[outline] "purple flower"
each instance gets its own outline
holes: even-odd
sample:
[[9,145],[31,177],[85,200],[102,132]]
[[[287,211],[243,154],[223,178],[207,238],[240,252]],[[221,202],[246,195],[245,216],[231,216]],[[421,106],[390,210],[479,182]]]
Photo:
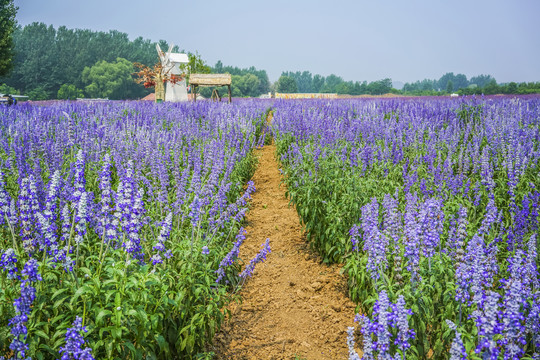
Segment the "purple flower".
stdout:
[[33,259],[29,259],[26,263],[22,271],[22,275],[27,277],[27,280],[31,282],[37,281],[41,281],[42,280],[41,276],[38,272],[38,265],[37,260]]
[[498,210],[493,199],[490,198],[486,207],[486,213],[482,223],[479,229],[478,228],[478,233],[479,235],[488,234],[493,224],[495,224],[498,220]]
[[356,224],[353,224],[353,225],[349,231],[349,234],[351,238],[352,246],[353,251],[358,251],[359,234],[360,227]]
[[261,245],[262,249],[259,252],[250,262],[246,267],[239,275],[244,281],[247,277],[251,277],[257,263],[262,262],[266,259],[267,254],[271,252],[269,243],[269,239],[267,239],[265,243]]
[[385,195],[382,203],[384,210],[384,231],[385,235],[392,239],[395,245],[397,244],[400,236],[401,220],[401,215],[398,209],[397,190],[394,198],[392,195],[388,194]]
[[504,282],[506,290],[503,300],[504,309],[501,315],[501,321],[504,327],[503,334],[503,339],[499,341],[505,349],[505,359],[520,359],[524,352],[523,346],[526,345],[525,334],[525,318],[523,310],[527,305],[527,298],[531,291],[524,285],[522,273],[523,272],[522,257],[519,250],[514,257],[509,260],[510,264],[509,266],[510,278]]
[[[415,330],[409,329],[407,316],[412,315],[411,309],[405,309],[405,301],[401,295],[395,305],[390,302],[386,291],[381,291],[378,298],[373,307],[372,320],[363,315],[356,315],[355,320],[360,320],[362,324],[362,330],[364,341],[364,357],[361,359],[390,359],[395,358],[399,359],[398,352],[394,358],[390,352],[390,347],[393,336],[391,330],[397,328],[394,343],[402,352],[404,359],[406,351],[410,348],[409,340],[415,338]],[[372,340],[375,336],[375,341]]]
[[73,359],[78,360],[92,360],[94,359],[91,353],[91,348],[83,348],[85,342],[82,333],[87,332],[86,327],[82,326],[82,319],[78,315],[73,323],[71,328],[68,328],[65,337],[66,342],[65,346],[60,348],[61,360],[69,360]]
[[240,247],[245,239],[246,232],[245,232],[244,228],[240,228],[239,232],[236,237],[237,240],[230,251],[222,260],[216,272],[218,276],[215,283],[219,283],[225,275],[225,268],[233,264],[236,260],[239,254]]
[[402,295],[400,295],[395,305],[391,305],[392,309],[391,324],[392,327],[397,327],[398,331],[394,343],[400,349],[404,352],[409,348],[410,348],[409,339],[414,339],[415,335],[415,331],[413,329],[409,329],[408,320],[408,316],[413,314],[412,310],[405,308],[405,301]]
[[484,349],[486,355],[490,356],[491,359],[496,360],[500,351],[500,350],[494,337],[502,333],[503,327],[499,320],[501,315],[500,307],[499,303],[500,295],[490,290],[487,294],[482,310],[477,310],[473,311],[472,316],[475,320],[478,331],[478,344],[475,351],[479,355]]
[[198,197],[197,195],[196,195],[191,205],[191,209],[189,215],[191,219],[191,223],[194,228],[198,226],[200,218],[201,210],[201,202]]
[[418,212],[418,219],[420,227],[420,234],[423,240],[423,246],[425,257],[431,258],[435,253],[436,248],[439,244],[444,222],[444,214],[442,210],[442,199],[427,199]]
[[[152,256],[151,260],[154,266],[155,265],[163,262],[160,253],[164,253],[167,251],[164,242],[169,238],[172,226],[172,214],[173,213],[169,212],[165,220],[163,221],[161,230],[157,240],[156,244],[153,248],[153,250],[159,252],[159,253]],[[170,255],[165,257],[170,258]]]
[[10,320],[9,323],[11,327],[11,333],[14,337],[10,345],[10,349],[16,354],[16,358],[25,358],[26,352],[29,348],[25,341],[26,341],[27,333],[26,323],[32,311],[32,304],[36,296],[36,289],[30,285],[33,282],[42,280],[41,276],[38,272],[38,265],[36,259],[31,259],[27,261],[21,274],[27,278],[21,283],[21,296],[14,301],[14,305],[17,315]]
[[349,355],[349,360],[360,360],[360,358],[358,354],[355,350],[354,348],[355,344],[354,335],[354,327],[348,327],[347,332],[347,343]]
[[76,215],[75,220],[76,224],[75,227],[76,233],[73,241],[77,244],[83,243],[82,242],[87,230],[88,210],[88,193],[83,191],[79,197]]
[[208,246],[203,246],[202,249],[202,254],[204,255],[208,255],[210,252]]
[[418,214],[417,203],[418,199],[416,194],[407,193],[405,197],[406,199],[406,205],[404,217],[404,232],[405,240],[404,238],[405,251],[404,255],[407,260],[407,269],[411,274],[411,281],[417,281],[419,265],[420,257],[420,226],[417,219]]
[[18,199],[18,207],[20,211],[20,234],[23,240],[23,246],[26,252],[31,253],[36,250],[36,242],[34,237],[36,213],[40,210],[34,180],[32,176],[22,179],[20,187],[20,191]]
[[81,196],[83,192],[85,192],[86,179],[84,174],[85,170],[85,161],[82,149],[77,152],[76,159],[74,169],[74,185],[75,191],[72,195],[72,202],[78,203]]
[[14,250],[11,248],[9,248],[3,252],[0,257],[0,268],[8,273],[7,278],[10,279],[16,279],[17,277],[18,269],[16,265],[17,261],[17,257]]
[[457,288],[456,291],[456,300],[463,303],[470,302],[472,293],[474,303],[481,305],[485,296],[485,289],[492,286],[494,276],[498,268],[496,264],[496,256],[497,247],[493,246],[489,248],[486,248],[482,237],[475,235],[469,242],[466,253],[463,259],[457,266],[455,275]]
[[457,327],[451,320],[445,320],[451,330],[455,331],[455,336],[450,349],[450,360],[467,360],[467,353],[460,333],[457,329]]
[[376,198],[372,197],[372,202],[362,207],[362,230],[364,234],[364,244],[363,248],[368,254],[367,270],[369,271],[373,280],[376,281],[380,278],[381,274],[388,266],[388,262],[386,256],[386,250],[388,243],[388,239],[380,232],[378,225],[379,206]]

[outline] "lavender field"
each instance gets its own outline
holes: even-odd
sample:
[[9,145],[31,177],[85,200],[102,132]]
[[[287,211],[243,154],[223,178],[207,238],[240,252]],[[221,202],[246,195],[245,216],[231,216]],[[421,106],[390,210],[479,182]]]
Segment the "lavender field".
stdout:
[[241,274],[237,251],[244,237],[241,225],[254,185],[249,180],[257,163],[251,151],[264,142],[267,103],[247,101],[233,105],[203,102],[195,104],[151,104],[138,102],[78,103],[61,102],[42,106],[24,104],[13,107],[0,107],[0,283],[0,357],[46,359],[153,359],[190,358],[200,356],[224,317],[224,307],[234,298],[232,290],[250,275],[256,262],[264,259],[268,246]]
[[356,329],[352,327],[348,330],[349,359],[360,359],[357,350],[363,350],[363,359],[540,359],[540,306],[538,212],[540,179],[539,146],[540,99],[536,97],[473,97],[460,99],[440,98],[369,99],[331,101],[286,101],[274,103],[273,131],[291,202],[295,204],[311,245],[328,263],[342,262],[349,279],[349,295],[359,306]]
[[[273,138],[290,202],[295,205],[309,243],[325,263],[341,263],[348,280],[350,298],[357,303],[356,326],[348,329],[349,359],[540,359],[540,299],[538,213],[540,197],[540,97],[525,97],[411,98],[265,101],[247,100],[225,103],[152,104],[135,102],[25,104],[0,108],[0,357],[20,359],[196,359],[213,358],[207,347],[227,315],[227,305],[238,298],[238,289],[270,251],[268,240],[253,260],[239,258],[239,249],[245,238],[244,219],[255,184],[250,180],[258,163],[253,151]],[[266,122],[269,109],[274,116],[270,127]]]

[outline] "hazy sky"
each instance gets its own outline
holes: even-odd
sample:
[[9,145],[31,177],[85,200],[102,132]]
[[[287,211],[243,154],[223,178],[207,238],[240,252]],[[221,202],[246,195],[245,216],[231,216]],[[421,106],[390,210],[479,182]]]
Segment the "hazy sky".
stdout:
[[189,51],[197,51],[210,66],[220,60],[226,65],[257,68],[266,70],[271,81],[276,81],[282,71],[309,71],[326,76],[333,73],[346,80],[373,81],[388,77],[395,81],[410,82],[426,78],[437,79],[447,72],[462,73],[469,77],[481,74],[491,74],[499,82],[540,81],[540,0],[369,0],[267,0],[194,0],[188,1],[156,0],[14,0],[19,9],[17,16],[18,24],[25,25],[34,22],[43,22],[49,25],[105,31],[112,29],[127,33],[131,39],[141,36],[152,41],[163,39]]

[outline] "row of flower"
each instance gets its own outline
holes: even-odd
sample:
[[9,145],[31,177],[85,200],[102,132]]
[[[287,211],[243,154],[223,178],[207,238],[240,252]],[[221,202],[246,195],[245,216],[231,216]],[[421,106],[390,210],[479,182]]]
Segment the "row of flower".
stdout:
[[362,334],[363,359],[445,359],[523,359],[540,357],[540,308],[538,212],[540,177],[540,99],[534,97],[512,98],[473,98],[463,99],[396,99],[325,101],[275,102],[272,126],[291,201],[295,204],[312,246],[319,251],[326,262],[344,262],[351,298],[359,304],[359,330],[349,329],[350,359],[356,359],[354,336]]
[[251,151],[264,142],[267,103],[245,101],[232,105],[203,102],[195,104],[148,104],[133,102],[85,104],[69,102],[42,106],[0,107],[0,357],[20,359],[33,358],[37,359],[190,358],[202,354],[224,317],[224,306],[233,298],[233,289],[251,274],[256,263],[263,260],[269,251],[268,241],[240,275],[242,262],[237,261],[239,248],[245,236],[241,221],[247,209],[247,201],[256,188],[249,180],[257,163]]

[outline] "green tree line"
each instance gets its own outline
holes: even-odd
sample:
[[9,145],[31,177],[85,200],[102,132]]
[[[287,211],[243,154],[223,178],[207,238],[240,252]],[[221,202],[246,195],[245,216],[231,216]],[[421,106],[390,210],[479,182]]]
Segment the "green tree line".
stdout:
[[367,81],[345,81],[339,76],[332,74],[326,77],[317,74],[313,76],[310,71],[283,72],[275,85],[276,92],[289,93],[331,93],[355,95],[361,95],[365,94],[378,95],[396,91],[392,86],[392,80],[388,78],[368,83]]
[[[13,67],[9,75],[0,78],[0,83],[21,93],[28,95],[33,99],[48,99],[86,96],[93,97],[107,97],[119,99],[133,99],[143,97],[151,91],[133,82],[131,75],[134,71],[131,63],[138,62],[152,66],[157,60],[155,42],[139,37],[131,41],[126,33],[117,31],[101,32],[82,29],[69,29],[64,26],[57,28],[36,22],[22,27],[16,27],[12,35],[14,47]],[[161,47],[167,49],[169,45],[164,41],[158,41]]]

